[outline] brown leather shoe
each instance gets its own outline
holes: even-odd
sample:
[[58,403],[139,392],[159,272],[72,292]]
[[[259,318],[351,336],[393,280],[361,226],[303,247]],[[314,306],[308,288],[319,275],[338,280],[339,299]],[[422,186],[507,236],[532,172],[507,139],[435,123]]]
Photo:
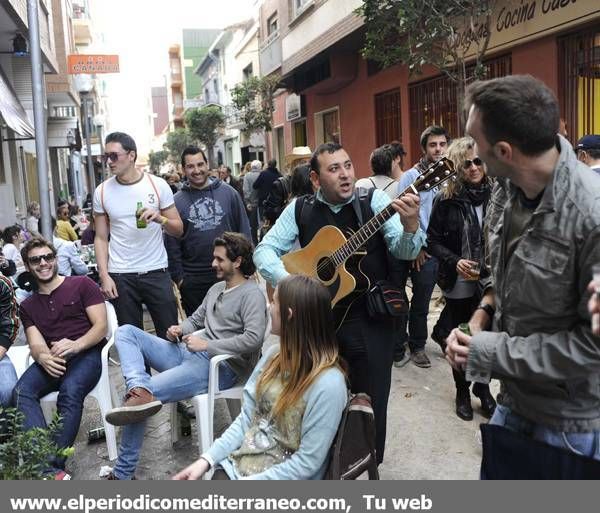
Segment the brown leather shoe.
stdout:
[[157,413],[162,408],[162,403],[154,398],[151,392],[141,387],[135,387],[128,391],[125,397],[123,405],[120,407],[114,408],[106,414],[106,421],[116,426],[120,426],[139,422]]

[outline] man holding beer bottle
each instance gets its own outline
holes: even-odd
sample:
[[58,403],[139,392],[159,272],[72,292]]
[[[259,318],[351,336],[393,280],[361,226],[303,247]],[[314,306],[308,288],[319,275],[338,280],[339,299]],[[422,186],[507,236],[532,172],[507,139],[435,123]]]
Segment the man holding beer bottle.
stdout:
[[177,310],[168,268],[168,260],[163,241],[163,231],[174,237],[181,237],[183,230],[183,224],[175,206],[171,189],[164,180],[136,169],[137,148],[134,139],[125,133],[115,132],[106,136],[104,160],[114,175],[96,188],[94,196],[94,215],[96,232],[94,243],[101,288],[106,297],[113,302],[120,324],[131,324],[143,329],[143,318],[142,303],[147,306],[155,326],[157,336],[164,337],[169,326],[177,323]]

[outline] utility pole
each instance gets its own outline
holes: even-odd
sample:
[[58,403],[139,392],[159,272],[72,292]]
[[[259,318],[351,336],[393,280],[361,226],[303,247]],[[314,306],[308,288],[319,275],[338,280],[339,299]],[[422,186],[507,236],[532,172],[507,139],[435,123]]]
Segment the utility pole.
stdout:
[[27,5],[29,32],[29,48],[31,57],[32,73],[32,89],[35,133],[36,161],[38,180],[38,186],[40,198],[41,226],[42,235],[48,240],[52,241],[51,208],[48,171],[47,134],[46,120],[44,115],[43,66],[41,55],[38,13],[39,9],[38,0],[27,0]]

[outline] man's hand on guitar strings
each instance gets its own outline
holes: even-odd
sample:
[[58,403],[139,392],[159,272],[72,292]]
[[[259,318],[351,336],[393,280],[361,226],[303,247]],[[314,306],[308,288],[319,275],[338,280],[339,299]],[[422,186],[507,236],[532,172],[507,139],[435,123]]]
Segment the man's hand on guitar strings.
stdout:
[[400,216],[402,225],[407,233],[416,233],[419,227],[419,207],[420,201],[418,196],[414,194],[408,193],[403,196],[392,201],[392,206]]

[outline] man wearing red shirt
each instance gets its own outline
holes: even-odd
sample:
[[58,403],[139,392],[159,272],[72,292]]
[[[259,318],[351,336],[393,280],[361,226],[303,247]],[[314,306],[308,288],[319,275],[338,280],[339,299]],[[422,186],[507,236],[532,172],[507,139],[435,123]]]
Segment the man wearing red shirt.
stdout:
[[[62,425],[54,438],[59,449],[73,446],[80,425],[84,399],[97,383],[101,373],[101,351],[107,328],[107,318],[103,295],[97,285],[85,276],[62,277],[58,275],[58,265],[54,245],[42,239],[34,238],[26,243],[21,252],[24,263],[37,284],[37,290],[21,304],[21,318],[34,362],[18,381],[13,393],[13,404],[25,415],[24,428],[29,429],[46,426],[39,400],[50,392],[58,391],[57,410],[62,419]],[[48,464],[48,473],[59,479],[71,479],[64,470],[65,457],[54,457]]]

